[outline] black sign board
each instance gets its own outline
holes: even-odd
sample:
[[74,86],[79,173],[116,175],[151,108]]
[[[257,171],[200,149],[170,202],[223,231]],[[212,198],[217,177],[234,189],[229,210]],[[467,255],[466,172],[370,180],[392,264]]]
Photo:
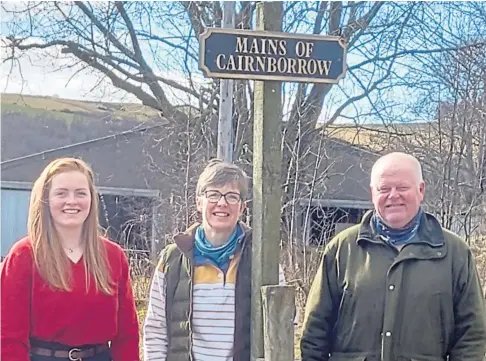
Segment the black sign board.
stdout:
[[295,82],[336,83],[346,74],[346,45],[342,38],[334,36],[325,36],[246,30],[215,28],[208,28],[200,36],[200,68],[206,77],[236,79],[272,80]]

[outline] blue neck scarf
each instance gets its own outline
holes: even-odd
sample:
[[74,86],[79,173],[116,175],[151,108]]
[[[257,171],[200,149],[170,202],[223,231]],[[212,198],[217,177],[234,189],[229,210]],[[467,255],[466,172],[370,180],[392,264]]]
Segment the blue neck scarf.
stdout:
[[228,263],[229,259],[235,252],[239,240],[243,235],[243,231],[239,225],[237,225],[226,243],[219,247],[215,247],[207,240],[202,225],[197,228],[195,235],[195,243],[194,254],[195,258],[201,256],[209,260],[221,269]]
[[384,224],[382,220],[375,213],[373,216],[371,221],[378,235],[387,242],[394,246],[399,245],[403,245],[409,243],[414,237],[417,233],[420,226],[423,213],[422,209],[420,208],[417,214],[405,228],[401,229],[395,229],[391,228]]

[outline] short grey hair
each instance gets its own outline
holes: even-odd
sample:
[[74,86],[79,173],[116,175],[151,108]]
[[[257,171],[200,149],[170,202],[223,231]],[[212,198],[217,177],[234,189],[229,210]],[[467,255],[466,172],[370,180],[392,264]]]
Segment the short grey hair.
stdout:
[[229,184],[234,184],[238,186],[240,193],[241,199],[245,200],[248,195],[249,183],[248,177],[242,169],[236,165],[224,162],[219,159],[212,159],[208,164],[200,175],[197,183],[196,194],[198,196],[202,195],[210,186],[223,186]]
[[412,165],[414,169],[414,173],[416,177],[417,185],[423,182],[422,168],[419,160],[415,157],[413,155],[401,152],[391,152],[379,158],[374,164],[371,171],[370,182],[371,187],[376,187],[375,181],[377,174],[378,170],[382,169],[384,163],[402,162],[404,161],[408,162]]

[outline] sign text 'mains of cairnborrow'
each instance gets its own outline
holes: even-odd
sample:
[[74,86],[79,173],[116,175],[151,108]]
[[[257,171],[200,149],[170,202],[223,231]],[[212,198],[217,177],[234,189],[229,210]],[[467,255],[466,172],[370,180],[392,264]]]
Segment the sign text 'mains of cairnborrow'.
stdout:
[[281,33],[262,32],[247,30],[209,28],[200,36],[200,68],[207,77],[222,78],[289,81],[323,83],[336,83],[345,75],[346,67],[346,46],[341,38],[325,36]]

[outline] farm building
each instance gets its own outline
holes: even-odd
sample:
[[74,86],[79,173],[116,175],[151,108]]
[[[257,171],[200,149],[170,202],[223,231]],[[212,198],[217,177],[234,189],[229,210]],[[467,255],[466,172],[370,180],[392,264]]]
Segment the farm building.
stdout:
[[[190,209],[194,204],[193,188],[202,164],[189,167],[186,162],[187,154],[182,149],[178,127],[152,110],[140,105],[101,104],[46,97],[21,96],[6,93],[2,97],[2,152],[1,157],[2,187],[2,256],[8,251],[12,244],[26,233],[27,211],[31,185],[50,160],[63,156],[81,157],[91,165],[96,175],[100,199],[100,221],[110,237],[128,248],[141,250],[154,254],[165,244],[165,236],[174,232],[193,220],[195,215]],[[320,186],[312,199],[300,199],[296,215],[299,226],[306,230],[305,238],[308,242],[318,244],[338,231],[360,220],[365,211],[371,208],[368,179],[372,163],[377,155],[351,145],[345,141],[328,138],[326,145],[326,159],[322,166],[326,171],[324,187]],[[207,151],[201,151],[196,154],[205,160],[211,156]],[[189,184],[188,188],[180,185]]]

